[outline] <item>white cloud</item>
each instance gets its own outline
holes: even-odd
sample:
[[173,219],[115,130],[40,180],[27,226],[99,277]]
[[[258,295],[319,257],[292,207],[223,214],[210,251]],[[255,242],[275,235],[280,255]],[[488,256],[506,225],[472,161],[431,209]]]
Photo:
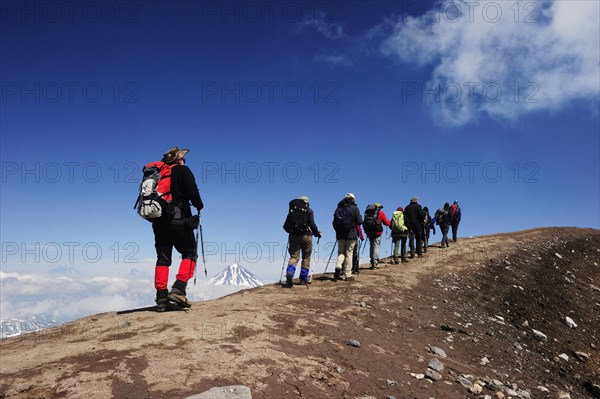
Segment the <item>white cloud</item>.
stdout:
[[597,101],[600,93],[600,24],[599,17],[600,3],[596,1],[556,1],[552,3],[525,1],[519,3],[486,1],[470,2],[444,0],[431,12],[421,17],[403,17],[394,21],[387,21],[370,32],[377,33],[382,41],[380,53],[404,63],[419,66],[431,65],[433,69],[428,82],[413,82],[412,90],[419,89],[416,96],[433,109],[437,120],[444,125],[460,126],[476,120],[483,115],[502,120],[514,121],[527,112],[541,110],[556,111],[577,100]]

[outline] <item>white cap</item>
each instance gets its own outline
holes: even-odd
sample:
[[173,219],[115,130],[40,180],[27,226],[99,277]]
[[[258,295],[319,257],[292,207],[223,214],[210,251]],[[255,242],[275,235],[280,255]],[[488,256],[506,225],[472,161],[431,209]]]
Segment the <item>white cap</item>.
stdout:
[[354,200],[355,199],[355,195],[351,193],[347,193],[345,197],[348,198],[350,198]]

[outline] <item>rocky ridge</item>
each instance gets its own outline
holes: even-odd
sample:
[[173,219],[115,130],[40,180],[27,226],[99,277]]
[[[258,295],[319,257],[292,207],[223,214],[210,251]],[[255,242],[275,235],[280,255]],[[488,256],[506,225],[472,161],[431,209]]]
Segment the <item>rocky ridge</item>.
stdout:
[[600,231],[591,229],[565,228],[546,228],[460,240],[446,249],[431,246],[428,256],[400,265],[388,265],[378,270],[363,270],[354,282],[333,282],[330,276],[315,276],[310,286],[295,285],[291,290],[271,285],[243,291],[217,300],[195,303],[190,311],[160,314],[144,309],[96,315],[38,334],[31,334],[0,341],[0,398],[118,397],[139,398],[186,397],[220,387],[243,385],[249,389],[253,398],[496,398],[600,398],[600,265]]

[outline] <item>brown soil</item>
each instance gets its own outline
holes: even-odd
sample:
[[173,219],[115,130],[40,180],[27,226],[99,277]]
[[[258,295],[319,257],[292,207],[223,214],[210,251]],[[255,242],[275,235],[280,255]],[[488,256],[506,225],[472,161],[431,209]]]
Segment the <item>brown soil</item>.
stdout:
[[[600,398],[600,288],[600,230],[568,228],[546,228],[460,240],[446,249],[431,246],[428,256],[399,265],[388,265],[378,270],[363,269],[355,282],[332,281],[331,276],[316,276],[309,287],[297,285],[288,290],[276,284],[241,292],[217,300],[195,303],[189,311],[158,313],[151,311],[97,314],[53,329],[0,341],[0,398],[142,398],[183,397],[218,386],[240,384],[250,387],[254,398],[354,398],[368,396],[379,398],[476,398],[483,394],[494,395],[494,390],[485,387],[482,394],[473,394],[456,380],[461,375],[472,375],[475,380],[495,379],[516,389],[526,389],[532,398],[557,398],[560,391],[571,393],[571,398]],[[439,381],[416,378],[410,374],[424,374],[431,359],[430,347],[441,347],[449,357],[439,359],[445,366]],[[589,354],[588,361],[577,360],[574,350]],[[564,322],[567,315],[579,325],[572,330]],[[549,338],[540,342],[531,330],[539,330]],[[361,347],[348,346],[349,339],[359,340]],[[568,362],[557,356],[563,353],[569,356]],[[550,392],[544,393],[536,387],[545,386]],[[490,363],[479,364],[485,356]]]

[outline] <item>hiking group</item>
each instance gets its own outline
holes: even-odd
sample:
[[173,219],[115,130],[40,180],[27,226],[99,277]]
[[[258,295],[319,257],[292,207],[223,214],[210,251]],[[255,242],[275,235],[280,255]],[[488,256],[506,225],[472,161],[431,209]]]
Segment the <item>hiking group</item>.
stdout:
[[[151,162],[144,166],[142,180],[134,207],[142,218],[152,222],[157,260],[155,266],[156,309],[160,312],[172,309],[174,304],[183,309],[191,306],[186,296],[187,283],[195,274],[198,255],[198,239],[203,240],[200,213],[204,206],[193,173],[185,164],[185,157],[189,150],[175,147],[165,153],[160,161]],[[368,205],[363,216],[357,207],[354,194],[348,193],[337,205],[332,222],[336,237],[336,242],[330,256],[330,261],[336,246],[338,250],[333,280],[353,281],[359,272],[360,245],[367,235],[370,245],[370,269],[378,269],[380,245],[384,232],[384,226],[389,227],[393,245],[393,260],[395,264],[408,261],[406,257],[406,244],[408,240],[411,259],[415,257],[415,247],[418,258],[427,250],[431,229],[435,235],[435,223],[442,231],[442,247],[448,246],[448,232],[452,227],[452,240],[456,242],[458,226],[461,218],[461,210],[456,200],[452,206],[447,203],[431,218],[427,207],[422,208],[415,196],[405,208],[399,207],[393,212],[391,222],[386,216],[380,203]],[[289,202],[289,209],[283,228],[289,234],[287,248],[289,255],[285,286],[292,287],[298,261],[300,265],[299,281],[304,284],[309,283],[312,248],[312,236],[320,239],[322,235],[315,223],[313,210],[309,207],[309,197],[303,196]],[[169,268],[172,263],[173,248],[182,255],[175,281],[168,291]],[[191,206],[197,209],[197,215],[192,214]]]
[[[389,227],[393,246],[392,263],[408,262],[406,255],[406,244],[408,243],[410,253],[409,258],[422,257],[429,245],[430,233],[436,234],[435,225],[437,224],[442,232],[442,247],[448,247],[448,231],[452,227],[452,240],[456,242],[458,228],[461,218],[461,208],[456,200],[451,207],[447,202],[443,208],[438,209],[432,219],[427,207],[421,207],[417,197],[413,197],[405,208],[399,207],[393,212],[391,222],[383,211],[383,204],[377,203],[367,206],[363,217],[358,208],[354,194],[349,193],[337,204],[332,223],[336,236],[336,243],[333,248],[327,266],[337,245],[337,260],[334,273],[334,280],[352,281],[359,272],[359,248],[366,235],[369,240],[370,269],[379,269],[379,256],[381,241],[384,234],[384,226]],[[309,280],[312,249],[312,237],[321,238],[322,234],[318,229],[314,221],[314,213],[310,207],[308,197],[304,196],[290,201],[288,213],[283,226],[284,230],[289,234],[288,243],[289,256],[285,286],[291,288],[300,256],[302,260],[299,278],[301,284],[308,284]]]

